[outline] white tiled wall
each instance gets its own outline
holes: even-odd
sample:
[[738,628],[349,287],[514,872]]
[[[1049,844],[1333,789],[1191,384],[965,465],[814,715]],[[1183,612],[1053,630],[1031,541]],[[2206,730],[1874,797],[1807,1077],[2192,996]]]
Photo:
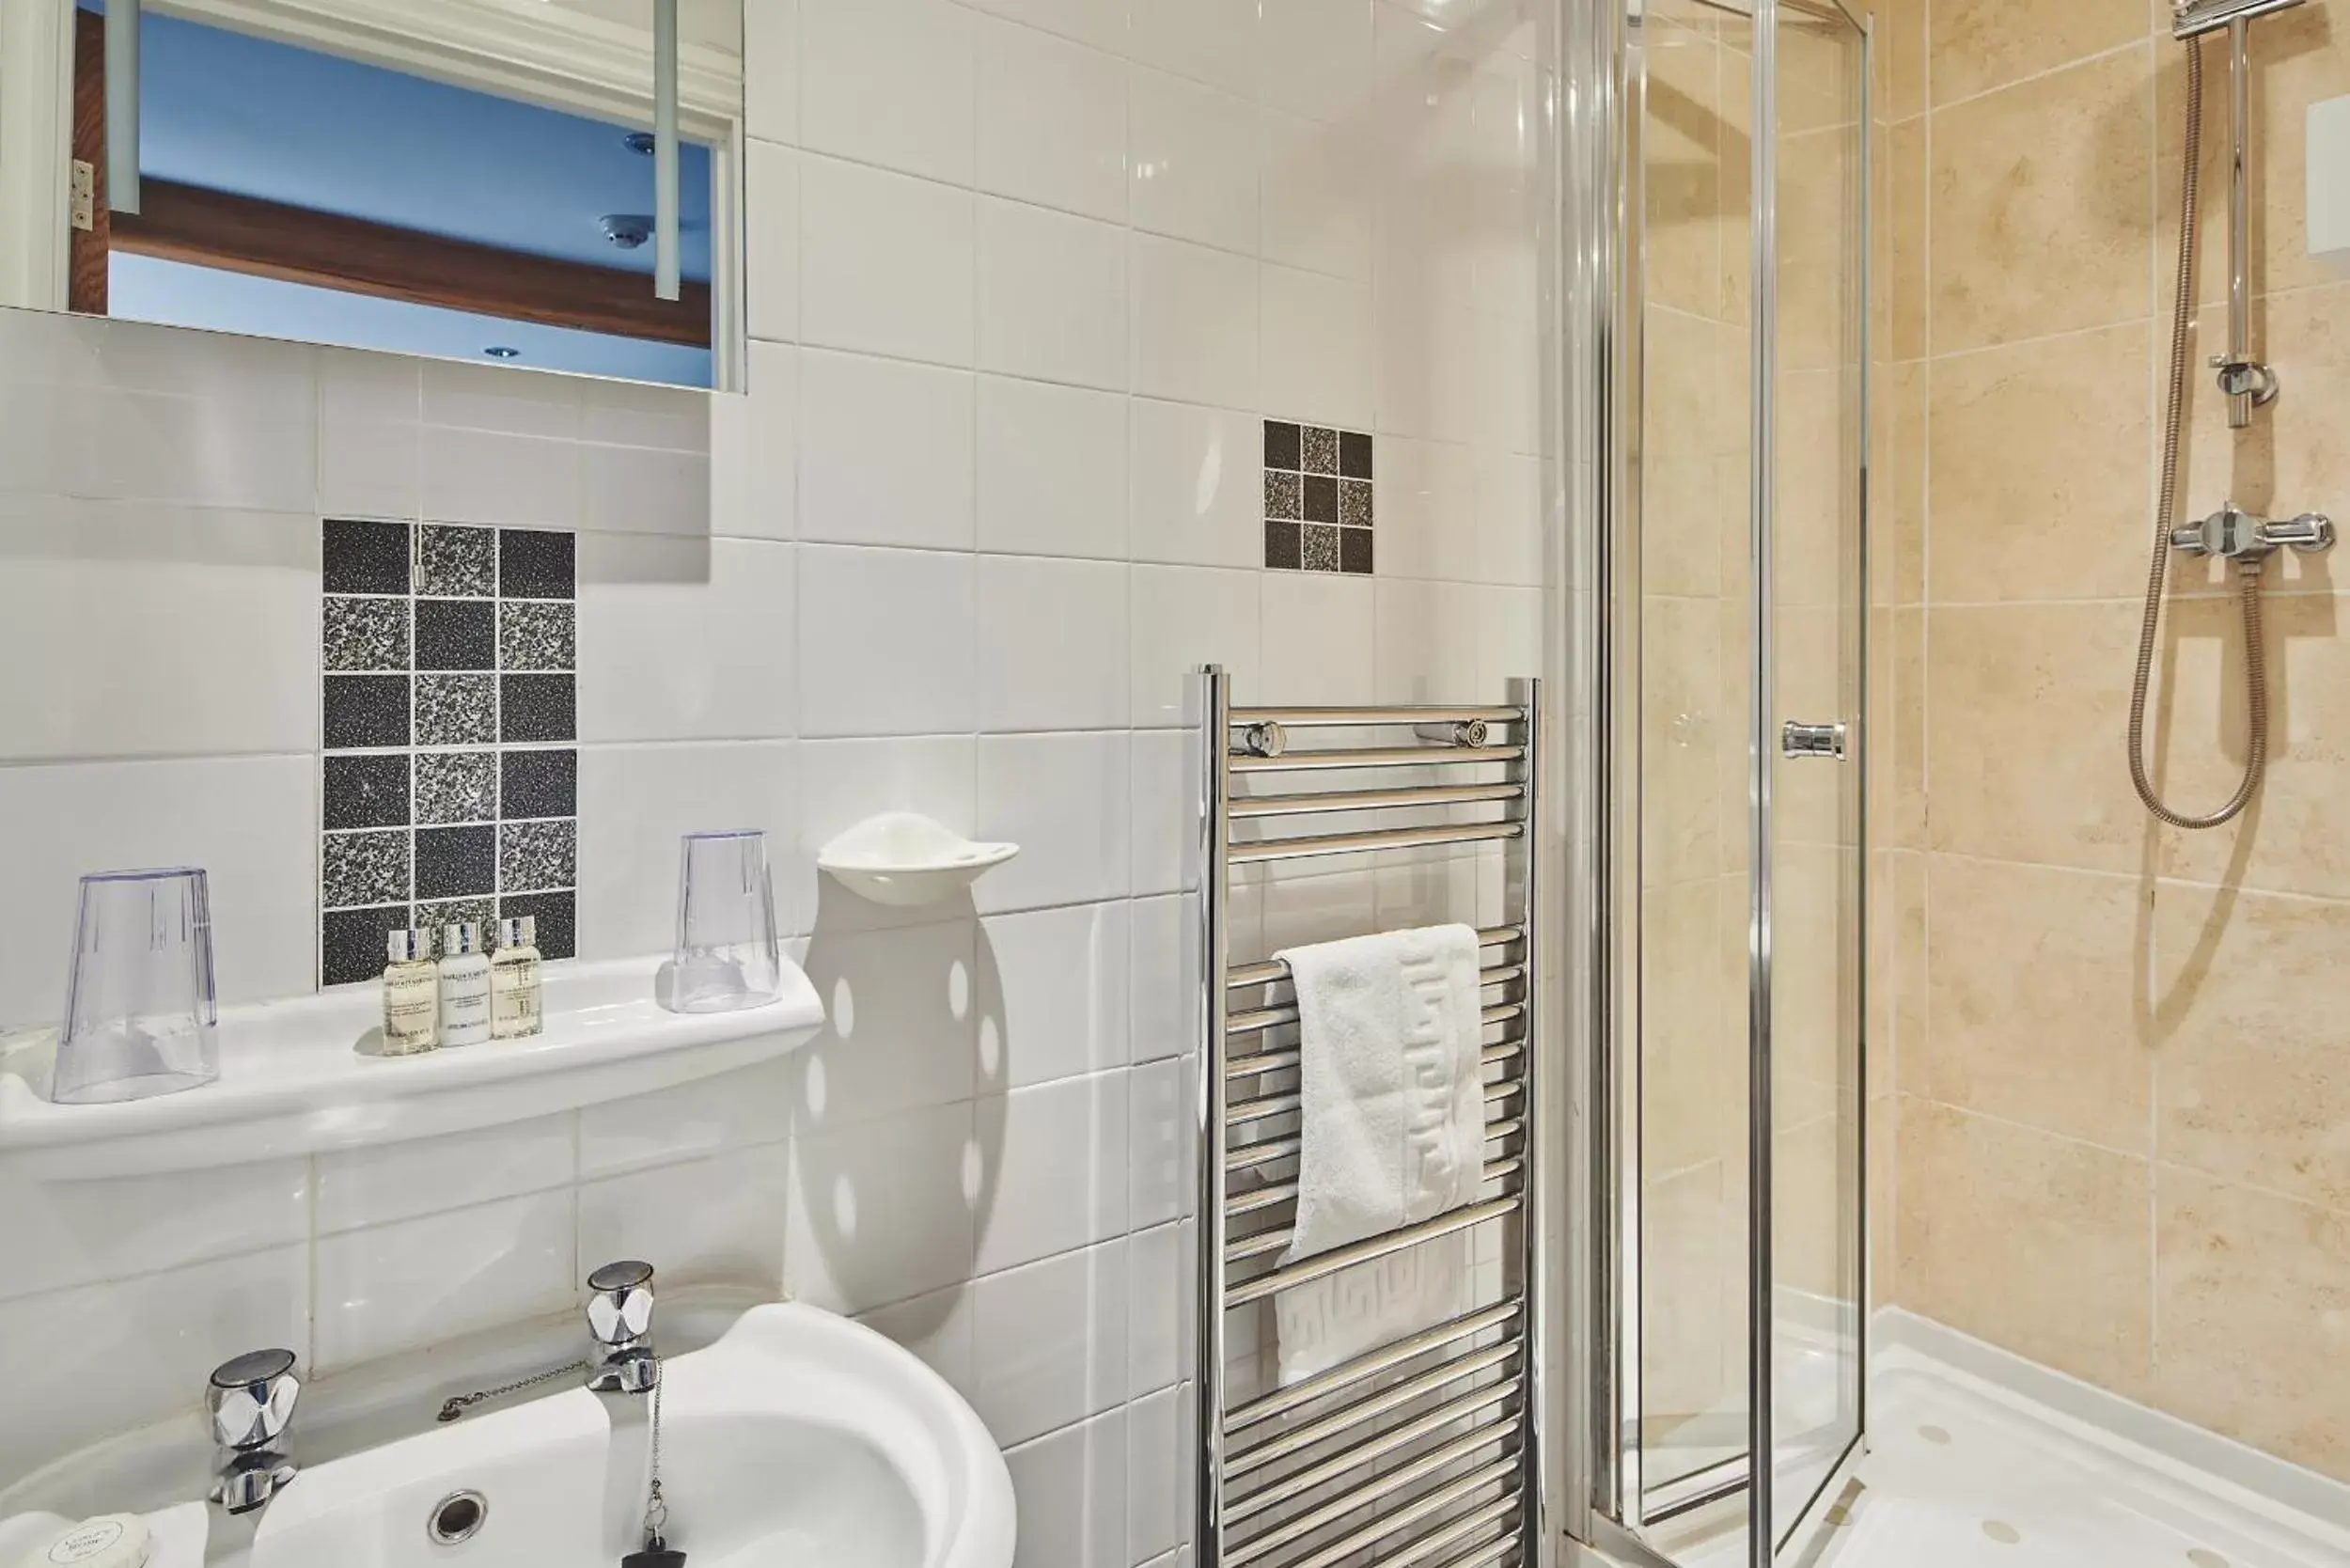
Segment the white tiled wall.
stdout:
[[[0,1021],[55,1017],[77,871],[188,860],[212,869],[223,993],[240,1000],[310,983],[319,514],[556,524],[581,529],[581,947],[592,958],[665,945],[681,830],[764,824],[776,839],[779,898],[833,1025],[796,1058],[660,1098],[428,1145],[152,1182],[39,1188],[0,1172],[14,1265],[0,1282],[0,1342],[55,1347],[27,1376],[98,1380],[104,1398],[19,1396],[52,1415],[0,1439],[0,1482],[101,1432],[191,1404],[204,1371],[231,1351],[285,1341],[323,1371],[567,1303],[585,1266],[642,1252],[670,1278],[778,1282],[901,1337],[958,1385],[1010,1450],[1023,1505],[1021,1568],[1116,1568],[1176,1560],[1188,1513],[1185,1008],[1190,777],[1183,673],[1214,659],[1267,699],[1341,701],[1479,698],[1542,661],[1534,0],[750,0],[750,393],[726,400],[25,315],[0,321]],[[1375,431],[1381,511],[1375,582],[1261,572],[1259,420],[1270,415]],[[1026,847],[964,906],[913,915],[864,906],[815,875],[814,850],[860,816],[896,807]],[[1450,911],[1492,891],[1475,861],[1242,887],[1243,939],[1274,942]]]

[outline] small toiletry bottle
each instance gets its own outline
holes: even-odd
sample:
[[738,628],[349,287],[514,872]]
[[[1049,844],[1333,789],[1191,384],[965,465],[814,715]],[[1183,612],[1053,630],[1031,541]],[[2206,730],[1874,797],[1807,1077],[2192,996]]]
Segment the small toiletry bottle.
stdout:
[[492,1027],[494,1039],[521,1039],[540,1033],[543,1027],[540,956],[535,946],[535,917],[524,917],[498,920],[496,948],[492,958]]
[[481,927],[476,922],[463,922],[444,926],[438,974],[440,992],[440,1042],[443,1046],[462,1046],[487,1043],[492,1037],[491,1004],[491,960],[481,949]]
[[407,929],[387,933],[387,964],[383,976],[383,1025],[384,1053],[389,1057],[418,1054],[435,1049],[439,1043],[439,982],[429,934],[422,930]]

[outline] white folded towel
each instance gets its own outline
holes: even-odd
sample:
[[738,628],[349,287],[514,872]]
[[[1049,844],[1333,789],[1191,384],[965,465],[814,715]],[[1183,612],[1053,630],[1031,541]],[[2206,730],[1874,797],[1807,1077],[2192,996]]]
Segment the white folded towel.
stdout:
[[[1477,934],[1465,925],[1447,925],[1303,947],[1279,953],[1293,978],[1300,1013],[1302,1134],[1295,1231],[1282,1262],[1292,1262],[1436,1216],[1473,1200],[1481,1181],[1483,1129]],[[1460,1312],[1466,1278],[1465,1235],[1455,1235],[1276,1295],[1280,1380],[1292,1383]]]

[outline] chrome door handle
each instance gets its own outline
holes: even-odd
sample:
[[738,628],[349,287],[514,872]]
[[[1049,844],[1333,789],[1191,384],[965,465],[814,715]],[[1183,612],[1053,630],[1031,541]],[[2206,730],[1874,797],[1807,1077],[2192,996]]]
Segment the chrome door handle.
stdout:
[[1841,760],[1847,754],[1847,726],[1844,722],[1810,723],[1790,720],[1782,727],[1782,754],[1789,759],[1822,758]]

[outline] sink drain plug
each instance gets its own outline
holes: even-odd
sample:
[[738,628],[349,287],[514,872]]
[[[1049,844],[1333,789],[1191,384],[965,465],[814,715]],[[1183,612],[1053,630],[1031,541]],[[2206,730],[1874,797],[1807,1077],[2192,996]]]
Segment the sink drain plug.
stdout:
[[486,1521],[488,1506],[486,1497],[477,1491],[465,1490],[448,1495],[434,1506],[427,1521],[427,1534],[435,1544],[451,1545],[467,1541],[478,1532]]

